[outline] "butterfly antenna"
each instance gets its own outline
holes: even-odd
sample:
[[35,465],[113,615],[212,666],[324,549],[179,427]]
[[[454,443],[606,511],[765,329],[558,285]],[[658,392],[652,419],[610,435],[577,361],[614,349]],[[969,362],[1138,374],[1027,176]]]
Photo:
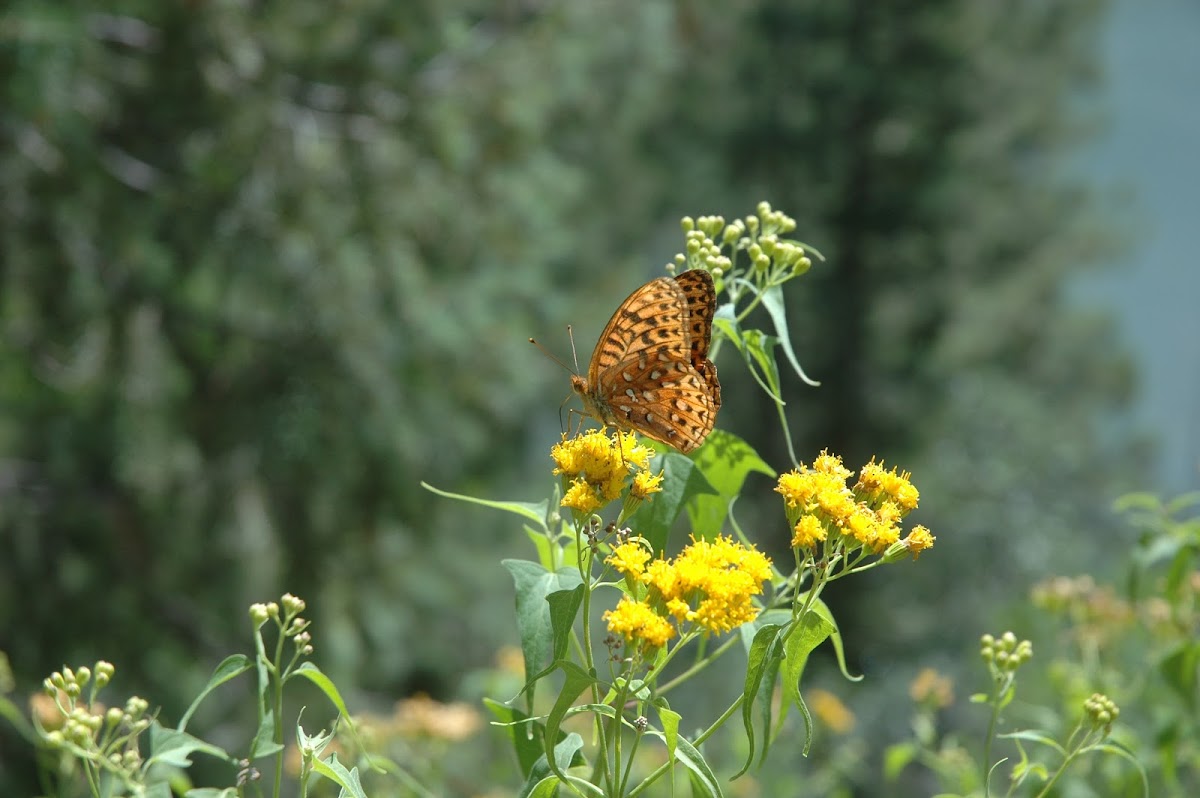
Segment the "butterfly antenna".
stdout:
[[573,373],[578,374],[580,373],[578,359],[575,345],[573,337],[573,330],[572,326],[568,324],[567,327],[568,335],[572,351],[573,358],[575,365],[575,369]]
[[574,373],[578,371],[572,371],[571,367],[560,358],[551,352],[539,342],[532,337],[528,338],[529,343],[536,347],[548,358],[569,372]]

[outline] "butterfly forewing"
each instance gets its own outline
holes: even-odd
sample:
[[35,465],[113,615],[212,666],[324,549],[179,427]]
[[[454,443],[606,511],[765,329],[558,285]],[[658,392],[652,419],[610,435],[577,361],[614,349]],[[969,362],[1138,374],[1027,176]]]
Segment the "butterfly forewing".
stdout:
[[675,277],[662,277],[651,281],[631,294],[612,316],[598,342],[590,360],[587,379],[573,378],[573,388],[583,396],[586,410],[601,421],[637,431],[687,453],[702,444],[714,425],[721,398],[714,365],[707,359],[715,301],[712,279],[706,271],[692,270]]

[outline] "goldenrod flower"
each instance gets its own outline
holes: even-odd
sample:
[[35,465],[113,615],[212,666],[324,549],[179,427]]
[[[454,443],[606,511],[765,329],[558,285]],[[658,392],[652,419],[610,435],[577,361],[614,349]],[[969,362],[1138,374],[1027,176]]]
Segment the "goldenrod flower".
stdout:
[[904,540],[905,545],[916,560],[921,552],[932,547],[936,539],[924,525],[916,525]]
[[794,528],[794,534],[791,541],[792,548],[813,548],[817,543],[826,540],[827,531],[819,519],[814,514],[805,514],[799,519]]
[[[722,536],[711,542],[702,540],[695,541],[683,550],[670,567],[674,579],[659,579],[656,585],[666,603],[678,599],[694,605],[685,618],[712,632],[727,632],[757,617],[759,609],[752,604],[752,597],[762,593],[762,583],[770,579],[770,560],[758,551]],[[675,612],[680,605],[672,604]]]
[[662,490],[663,471],[656,475],[652,474],[648,471],[643,470],[635,474],[631,490],[631,495],[635,498],[641,500],[649,498],[649,496]]
[[621,635],[629,642],[639,642],[651,649],[660,647],[676,634],[674,627],[664,618],[655,612],[647,603],[636,601],[628,597],[623,597],[615,609],[605,612],[603,616],[607,623],[610,632]]
[[561,500],[561,506],[573,509],[584,515],[590,514],[601,508],[606,503],[600,491],[581,477],[572,480],[569,488]]
[[565,438],[552,448],[551,456],[555,463],[554,473],[565,477],[569,485],[561,502],[562,506],[574,509],[583,514],[589,514],[620,497],[629,476],[637,470],[637,477],[642,477],[634,486],[644,494],[636,498],[642,498],[659,489],[653,478],[641,476],[654,450],[636,443],[636,437],[629,433],[617,433],[610,438],[603,428],[582,434],[570,440]]
[[[792,544],[794,548],[813,548],[826,539],[829,530],[844,536],[835,539],[848,544],[851,549],[862,548],[876,554],[887,552],[889,559],[895,554],[888,549],[900,539],[902,518],[918,505],[919,493],[909,480],[911,474],[894,469],[887,470],[873,459],[863,468],[852,490],[845,482],[851,474],[838,456],[823,451],[811,467],[803,464],[796,469],[780,476],[776,489],[784,498],[787,519],[793,530]],[[919,534],[914,530],[913,545],[922,550],[933,542],[927,530]]]
[[646,564],[651,558],[651,552],[642,544],[634,540],[630,540],[615,547],[605,561],[620,573],[635,580],[640,580],[646,569]]
[[886,472],[882,461],[877,464],[873,458],[860,472],[859,480],[854,490],[869,501],[893,500],[906,514],[916,508],[919,500],[919,491],[910,483],[911,472],[898,472],[895,467]]
[[813,470],[819,472],[831,475],[843,481],[843,482],[850,477],[852,472],[844,467],[841,457],[837,455],[830,455],[827,450],[822,450],[821,454],[813,461]]

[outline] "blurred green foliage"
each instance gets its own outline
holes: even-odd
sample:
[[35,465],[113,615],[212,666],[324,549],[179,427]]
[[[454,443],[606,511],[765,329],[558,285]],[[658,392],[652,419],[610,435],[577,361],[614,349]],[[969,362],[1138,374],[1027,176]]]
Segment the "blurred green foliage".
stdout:
[[[416,688],[451,694],[458,678],[512,639],[510,591],[495,555],[518,545],[519,533],[419,490],[420,479],[478,495],[520,495],[545,467],[566,378],[524,342],[531,333],[551,341],[567,320],[595,331],[622,296],[676,250],[678,215],[740,211],[764,197],[799,220],[798,234],[828,257],[790,302],[795,347],[822,388],[785,387],[802,458],[827,445],[857,462],[875,453],[914,471],[926,495],[922,519],[940,535],[920,583],[879,581],[835,600],[858,664],[870,674],[914,672],[920,659],[971,649],[992,607],[1050,569],[1087,570],[1115,529],[1104,507],[1138,468],[1140,447],[1110,422],[1128,400],[1133,378],[1106,321],[1070,313],[1062,297],[1065,279],[1111,252],[1116,225],[1064,164],[1086,127],[1094,41],[1105,4],[1081,0],[1018,4],[672,0],[577,3],[352,0],[342,3],[114,2],[102,12],[77,2],[10,2],[0,14],[0,181],[0,643],[26,689],[63,663],[105,658],[176,716],[219,658],[236,647],[246,606],[287,589],[308,598],[326,642],[315,658],[346,688],[392,698]],[[720,421],[786,468],[770,413],[733,361],[719,363],[726,399]],[[886,737],[897,721],[887,700],[859,706],[864,724]],[[774,502],[739,504],[746,527],[768,529]],[[904,617],[881,616],[903,594]],[[860,695],[895,684],[869,678]]]

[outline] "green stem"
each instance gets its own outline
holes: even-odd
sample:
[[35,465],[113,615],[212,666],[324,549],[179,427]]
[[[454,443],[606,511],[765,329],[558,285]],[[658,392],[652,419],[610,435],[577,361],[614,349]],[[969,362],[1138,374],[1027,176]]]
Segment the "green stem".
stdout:
[[655,695],[662,695],[683,683],[703,670],[716,660],[727,650],[739,640],[738,635],[732,635],[708,657],[695,663],[689,668],[666,683],[656,688]]

